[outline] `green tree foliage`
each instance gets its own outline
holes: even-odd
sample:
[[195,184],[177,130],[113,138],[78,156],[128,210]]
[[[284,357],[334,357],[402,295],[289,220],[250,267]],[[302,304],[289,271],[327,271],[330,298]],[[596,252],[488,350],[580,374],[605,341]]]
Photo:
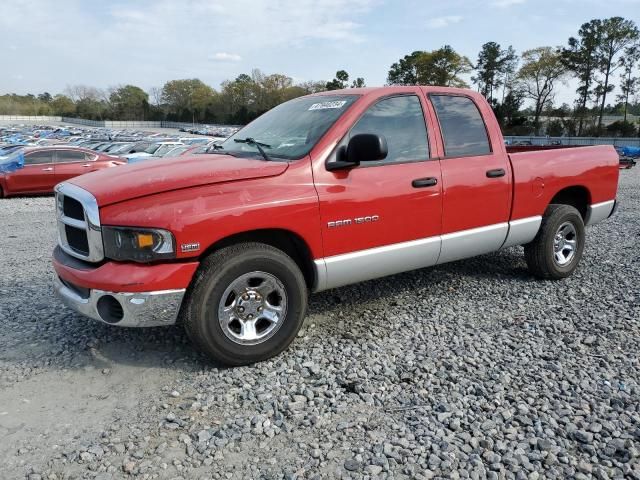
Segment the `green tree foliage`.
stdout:
[[163,87],[161,97],[169,112],[175,119],[196,121],[197,120],[204,120],[207,107],[212,103],[215,97],[215,91],[210,87],[198,79],[169,80]]
[[504,85],[509,88],[509,81],[514,75],[518,60],[515,50],[510,46],[506,49],[502,49],[498,43],[494,42],[488,42],[483,45],[479,54],[476,69],[477,73],[471,80],[478,85],[480,91],[487,99],[491,104],[494,97],[494,92],[500,87]]
[[146,119],[149,108],[148,94],[139,87],[131,85],[124,85],[113,90],[109,97],[111,112],[114,117],[123,120],[129,120]]
[[337,90],[347,88],[348,84],[349,74],[344,70],[337,71],[334,79],[326,83],[325,90]]
[[623,109],[624,115],[624,122],[627,122],[627,115],[629,107],[629,98],[633,96],[638,92],[640,85],[640,77],[633,76],[636,67],[640,62],[640,43],[629,46],[625,49],[624,54],[620,59],[620,65],[623,69],[620,77],[621,83],[620,87],[621,93],[615,98],[624,105]]
[[52,111],[52,115],[63,116],[74,116],[76,111],[76,106],[72,99],[67,96],[62,94],[57,94],[52,100],[50,104]]
[[600,110],[598,120],[598,130],[602,125],[602,119],[606,102],[606,96],[612,89],[610,83],[610,76],[616,68],[616,58],[624,49],[637,41],[640,36],[640,32],[634,22],[620,17],[613,17],[602,21],[601,30],[601,34],[596,53],[598,71],[605,77],[600,82]]
[[387,82],[391,85],[435,85],[466,88],[468,84],[459,76],[472,72],[473,66],[468,58],[459,54],[448,44],[443,47],[429,52],[425,51],[415,51],[392,65],[388,73]]
[[619,137],[630,137],[635,136],[638,130],[634,124],[630,122],[626,121],[616,121],[606,127],[607,133],[612,136]]
[[578,121],[578,135],[582,135],[584,124],[584,118],[587,112],[587,102],[593,93],[592,86],[595,81],[595,75],[597,67],[597,50],[601,40],[602,33],[602,21],[595,19],[583,24],[578,31],[578,37],[571,37],[568,41],[568,47],[562,48],[561,53],[561,57],[565,67],[576,75],[579,82],[579,85],[576,91],[579,97],[576,101]]
[[548,122],[546,129],[546,134],[552,137],[558,137],[564,135],[564,128],[562,120],[558,119],[553,119]]
[[558,82],[561,82],[566,73],[566,68],[561,58],[561,53],[550,47],[541,47],[525,51],[522,55],[522,60],[523,64],[518,73],[517,78],[518,87],[524,97],[532,101],[534,105],[534,129],[536,134],[539,134],[540,124],[540,117],[544,109],[552,102],[554,93]]

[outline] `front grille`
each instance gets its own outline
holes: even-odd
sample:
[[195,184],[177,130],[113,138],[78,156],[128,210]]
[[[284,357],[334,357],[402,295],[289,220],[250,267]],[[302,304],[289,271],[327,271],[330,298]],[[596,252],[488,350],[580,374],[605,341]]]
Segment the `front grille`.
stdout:
[[63,214],[68,217],[74,219],[84,221],[84,210],[81,203],[75,199],[64,195],[62,205],[63,203]]
[[67,244],[76,252],[84,256],[88,256],[90,252],[86,230],[74,227],[69,225],[64,225],[67,242]]
[[56,207],[58,223],[59,245],[67,254],[88,262],[100,262],[104,258],[98,206],[95,197],[87,191],[72,184],[62,184],[56,185]]

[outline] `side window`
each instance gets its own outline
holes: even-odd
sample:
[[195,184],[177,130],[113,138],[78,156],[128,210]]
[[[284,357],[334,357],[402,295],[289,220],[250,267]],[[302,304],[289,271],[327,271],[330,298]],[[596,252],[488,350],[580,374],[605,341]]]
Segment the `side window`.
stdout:
[[29,165],[46,164],[53,163],[53,151],[35,151],[25,155],[25,165]]
[[442,133],[446,157],[458,157],[490,154],[491,150],[484,122],[480,113],[474,102],[467,97],[442,95],[431,95],[430,98],[435,109]]
[[351,129],[350,136],[362,133],[368,133],[381,134],[386,138],[388,146],[388,157],[380,162],[367,162],[367,165],[384,164],[420,160],[425,160],[429,158],[427,134],[424,115],[418,96],[411,95],[387,98],[371,106]]
[[84,152],[84,161],[94,161],[97,159],[97,155],[86,152]]
[[85,161],[85,153],[81,151],[65,150],[57,150],[57,163],[78,162]]

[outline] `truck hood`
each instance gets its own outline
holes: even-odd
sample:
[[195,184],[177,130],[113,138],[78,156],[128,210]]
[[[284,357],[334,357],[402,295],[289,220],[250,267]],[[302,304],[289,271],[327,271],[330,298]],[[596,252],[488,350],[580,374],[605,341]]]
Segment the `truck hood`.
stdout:
[[119,166],[90,173],[71,179],[66,183],[72,183],[92,193],[101,207],[128,200],[174,190],[220,183],[276,176],[281,174],[289,167],[287,162],[268,161],[246,158],[238,158],[227,155],[206,154],[189,157],[159,159],[151,161]]

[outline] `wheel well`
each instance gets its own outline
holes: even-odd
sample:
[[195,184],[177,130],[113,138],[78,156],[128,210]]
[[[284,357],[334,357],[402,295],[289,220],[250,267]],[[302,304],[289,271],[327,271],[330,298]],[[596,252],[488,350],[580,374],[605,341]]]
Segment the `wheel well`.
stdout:
[[235,234],[220,240],[213,244],[204,252],[202,256],[208,255],[225,247],[239,243],[252,242],[264,243],[282,251],[291,257],[299,267],[304,276],[309,289],[313,288],[316,280],[316,275],[312,257],[310,250],[305,241],[298,235],[290,231],[282,229],[262,229]]
[[585,187],[579,186],[571,186],[573,187],[568,187],[561,190],[551,199],[550,204],[561,204],[573,206],[575,208],[579,211],[583,219],[585,219],[587,214],[588,208],[590,204],[590,196],[589,192]]

